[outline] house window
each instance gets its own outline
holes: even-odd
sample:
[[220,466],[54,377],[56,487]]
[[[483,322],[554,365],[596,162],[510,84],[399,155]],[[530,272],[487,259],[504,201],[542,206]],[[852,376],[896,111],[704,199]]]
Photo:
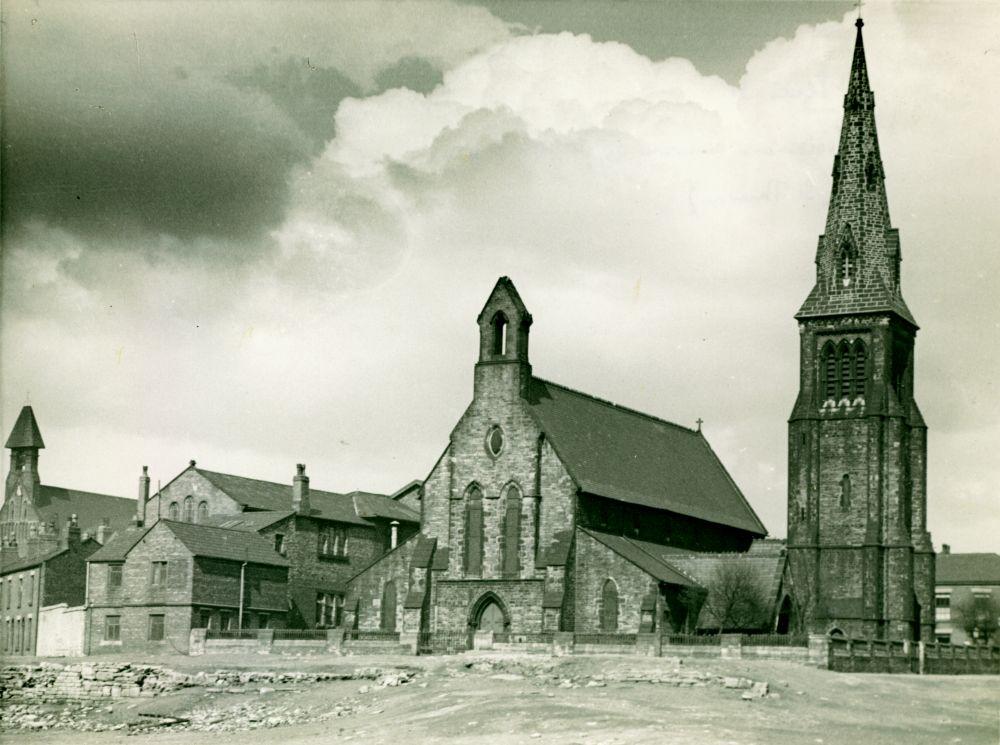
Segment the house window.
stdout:
[[166,577],[167,561],[155,561],[151,563],[151,575],[150,584],[154,587],[162,587],[166,581]]
[[164,638],[164,626],[165,616],[162,614],[149,614],[148,635],[148,640],[153,641],[162,641]]
[[950,608],[950,595],[937,595],[935,598],[935,608]]
[[208,508],[208,504],[206,501],[202,501],[198,504],[197,513],[197,523],[204,523],[209,515]]
[[120,634],[121,630],[120,621],[121,620],[119,615],[110,615],[105,617],[104,636],[104,641],[120,641],[121,637]]
[[177,502],[171,502],[168,507],[168,519],[176,521],[179,517],[179,506]]
[[120,563],[108,564],[107,587],[108,592],[113,592],[118,590],[121,588],[123,579],[123,564]]
[[281,555],[285,555],[285,538],[284,534],[274,534],[274,550]]
[[228,631],[233,629],[233,613],[226,611],[220,612],[220,630]]
[[258,629],[265,629],[269,628],[269,615],[265,613],[259,613],[257,617],[258,619]]
[[24,578],[19,576],[18,581],[17,608],[21,608],[23,605],[23,590]]
[[327,558],[344,558],[347,556],[348,538],[346,529],[339,527],[328,527],[321,530],[319,534],[319,541],[318,552],[320,557]]
[[341,625],[343,598],[340,594],[323,592],[317,592],[316,599],[316,628],[329,628]]
[[26,606],[31,607],[33,603],[34,579],[34,573],[28,575],[27,580],[27,591]]
[[940,644],[951,644],[951,634],[936,634],[935,641]]

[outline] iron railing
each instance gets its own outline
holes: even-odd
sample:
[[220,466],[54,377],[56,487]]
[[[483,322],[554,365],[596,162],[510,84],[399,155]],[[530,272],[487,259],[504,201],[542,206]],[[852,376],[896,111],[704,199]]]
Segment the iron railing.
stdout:
[[574,633],[574,644],[617,645],[627,645],[636,643],[637,634],[621,633],[599,632],[601,633]]
[[670,645],[720,646],[721,636],[717,634],[667,634],[663,636],[663,641]]
[[740,640],[742,646],[763,646],[808,647],[808,637],[799,635],[781,634],[765,634],[742,634]]
[[228,629],[206,628],[206,639],[225,639],[236,640],[240,639],[255,640],[258,633],[256,629],[245,629],[241,630],[233,629]]
[[399,642],[400,636],[399,632],[376,630],[367,630],[351,629],[347,631],[345,636],[347,640],[355,641],[394,642]]
[[275,641],[284,640],[326,640],[327,636],[327,630],[322,628],[316,629],[299,629],[282,628],[273,630],[273,638]]

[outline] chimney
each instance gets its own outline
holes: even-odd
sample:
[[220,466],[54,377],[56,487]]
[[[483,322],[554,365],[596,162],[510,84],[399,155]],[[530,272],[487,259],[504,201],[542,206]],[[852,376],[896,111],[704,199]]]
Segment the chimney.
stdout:
[[942,548],[941,553],[944,554],[950,554],[951,549],[950,544],[942,544]]
[[96,540],[99,544],[104,545],[109,537],[110,522],[108,517],[103,518],[101,523],[98,527],[96,533]]
[[306,515],[310,514],[309,484],[309,478],[305,473],[305,464],[296,464],[296,473],[293,479],[292,492],[292,508],[297,514]]
[[[139,484],[136,511],[135,522],[136,527],[143,527],[145,518],[145,506],[149,499],[150,481],[148,474],[148,466],[144,465],[142,468],[142,474],[139,479]],[[104,543],[99,538],[99,542]]]
[[72,514],[67,522],[65,539],[67,547],[78,546],[81,540],[81,532],[78,523],[77,514]]
[[399,521],[393,520],[390,524],[390,550],[396,548],[398,543],[398,533]]

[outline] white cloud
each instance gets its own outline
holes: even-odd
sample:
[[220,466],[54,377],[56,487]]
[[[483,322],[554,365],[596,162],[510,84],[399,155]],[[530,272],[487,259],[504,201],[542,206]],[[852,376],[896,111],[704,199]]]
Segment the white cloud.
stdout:
[[[792,317],[811,286],[816,238],[822,228],[853,41],[852,17],[842,23],[800,28],[794,39],[775,41],[755,55],[738,87],[698,74],[686,60],[649,61],[624,46],[568,35],[507,38],[451,68],[441,86],[427,96],[400,90],[340,105],[337,139],[295,180],[285,222],[272,236],[279,250],[237,272],[166,259],[151,267],[127,254],[105,254],[86,276],[116,271],[126,282],[108,280],[84,290],[60,279],[53,322],[40,325],[38,307],[5,325],[6,342],[24,355],[4,364],[8,414],[16,411],[20,389],[41,380],[48,410],[72,409],[82,421],[102,419],[108,455],[98,469],[51,445],[45,457],[85,486],[113,487],[100,473],[124,470],[129,491],[135,465],[149,460],[165,479],[195,455],[207,466],[285,480],[296,460],[309,462],[318,486],[390,489],[429,470],[469,397],[476,345],[474,317],[497,275],[511,275],[534,315],[532,359],[537,374],[684,424],[704,417],[707,435],[773,533],[784,533],[786,421],[797,387],[798,338]],[[988,371],[1000,368],[997,350],[981,339],[997,329],[995,242],[1000,160],[994,138],[998,101],[983,94],[1000,75],[988,24],[960,21],[961,43],[924,6],[867,10],[866,43],[893,213],[903,236],[905,293],[923,329],[918,340],[918,394],[930,425],[930,511],[937,540],[985,548],[1000,526],[983,484],[1000,482],[1000,468],[988,454],[1000,444],[996,389]],[[39,278],[31,291],[53,292],[51,255],[81,261],[80,249],[38,239],[9,265]],[[125,315],[79,317],[65,299],[82,291],[134,302]],[[110,353],[126,348],[127,373],[115,373]],[[449,46],[441,56],[456,61],[462,54]],[[60,391],[57,380],[69,378],[73,392]],[[148,442],[132,437],[139,420]]]

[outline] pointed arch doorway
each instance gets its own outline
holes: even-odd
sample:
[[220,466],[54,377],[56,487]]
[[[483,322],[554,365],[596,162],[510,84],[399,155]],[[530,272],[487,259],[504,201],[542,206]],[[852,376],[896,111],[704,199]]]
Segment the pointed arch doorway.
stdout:
[[488,592],[479,598],[470,608],[469,621],[470,649],[472,645],[472,638],[476,632],[491,632],[497,634],[509,631],[510,627],[510,616],[503,601],[494,593]]

